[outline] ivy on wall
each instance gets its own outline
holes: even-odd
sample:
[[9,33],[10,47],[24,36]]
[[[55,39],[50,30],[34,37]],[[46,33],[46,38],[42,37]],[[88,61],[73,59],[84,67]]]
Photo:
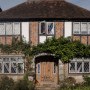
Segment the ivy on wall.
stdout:
[[87,45],[89,46],[83,44],[78,41],[71,41],[73,40],[69,37],[70,38],[62,38],[64,37],[57,39],[56,39],[53,37],[52,39],[48,39],[42,44],[43,43],[36,45],[38,46],[32,46],[28,43],[25,43],[23,40],[19,41],[13,41],[12,45],[2,45],[1,43],[0,48],[1,52],[6,53],[17,53],[21,52],[22,53],[26,55],[24,56],[31,56],[36,55],[40,53],[50,53],[56,55],[54,56],[58,58],[63,61],[62,62],[66,63],[64,62],[68,62],[73,58],[77,58],[81,57],[80,58],[84,57],[85,58],[89,58],[90,56],[90,45]]

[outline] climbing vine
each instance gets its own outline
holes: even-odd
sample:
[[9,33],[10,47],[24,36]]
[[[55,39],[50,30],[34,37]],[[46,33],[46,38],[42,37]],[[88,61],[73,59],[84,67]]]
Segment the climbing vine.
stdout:
[[20,52],[24,54],[27,58],[28,55],[29,57],[32,56],[36,55],[40,53],[48,53],[56,55],[54,56],[62,60],[63,63],[68,62],[73,58],[77,58],[81,57],[80,58],[84,57],[85,58],[89,58],[90,56],[90,45],[85,45],[81,43],[78,41],[71,41],[73,40],[69,37],[70,38],[64,38],[62,37],[58,39],[56,39],[53,37],[52,39],[48,39],[43,43],[39,44],[36,46],[32,46],[28,43],[24,42],[23,40],[19,41],[12,41],[14,42],[10,45],[4,45],[0,44],[0,48],[1,52],[6,53],[14,53],[12,52],[16,53],[20,53]]

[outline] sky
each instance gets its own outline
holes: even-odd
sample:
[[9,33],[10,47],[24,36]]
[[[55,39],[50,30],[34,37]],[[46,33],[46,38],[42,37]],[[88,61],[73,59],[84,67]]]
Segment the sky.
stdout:
[[[0,0],[0,8],[1,6],[2,10],[6,10],[17,5],[26,1],[27,0]],[[67,1],[82,7],[87,9],[90,10],[90,0],[65,0]]]

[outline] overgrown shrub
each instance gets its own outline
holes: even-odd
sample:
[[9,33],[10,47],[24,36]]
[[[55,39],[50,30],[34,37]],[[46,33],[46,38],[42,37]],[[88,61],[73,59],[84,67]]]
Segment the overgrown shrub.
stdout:
[[6,76],[2,76],[4,77],[1,77],[0,82],[0,90],[13,90],[14,83],[13,79],[10,78]]
[[76,81],[73,77],[69,77],[64,80],[65,81],[60,82],[60,90],[65,89],[63,90],[71,89],[75,88],[76,84]]
[[89,86],[90,86],[90,77],[85,75],[86,76],[83,76],[84,81],[84,85]]

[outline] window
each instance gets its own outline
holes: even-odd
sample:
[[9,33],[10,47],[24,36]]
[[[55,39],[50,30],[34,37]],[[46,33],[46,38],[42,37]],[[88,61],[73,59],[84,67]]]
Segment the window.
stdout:
[[53,71],[55,74],[57,70],[56,71],[57,67],[56,62],[54,62]]
[[48,22],[48,34],[54,34],[54,26],[53,22]]
[[80,23],[78,22],[74,22],[73,25],[73,33],[76,34],[80,34]]
[[12,35],[13,31],[13,27],[12,29],[13,25],[12,23],[6,23],[6,35]]
[[44,43],[44,41],[48,38],[52,38],[54,35],[54,22],[40,22],[39,25],[39,43]]
[[41,26],[40,34],[46,34],[46,24],[47,23],[43,22],[42,21]]
[[73,25],[73,34],[83,34],[81,35],[86,34],[90,34],[90,22],[74,22]]
[[83,22],[81,24],[81,34],[87,34],[88,32],[87,27],[87,23]]
[[5,57],[1,57],[3,58],[0,58],[0,74],[23,74],[24,72],[24,63],[22,57],[7,57],[9,58]]
[[39,75],[40,71],[40,63],[38,63],[37,66],[37,72]]
[[13,34],[16,35],[20,35],[20,23],[19,22],[15,22],[14,25],[13,30]]
[[79,61],[71,61],[69,64],[69,73],[90,73],[90,61],[88,60],[89,61],[85,60],[83,61],[79,60],[81,61],[77,60]]
[[5,35],[5,24],[4,23],[0,23],[0,35]]

